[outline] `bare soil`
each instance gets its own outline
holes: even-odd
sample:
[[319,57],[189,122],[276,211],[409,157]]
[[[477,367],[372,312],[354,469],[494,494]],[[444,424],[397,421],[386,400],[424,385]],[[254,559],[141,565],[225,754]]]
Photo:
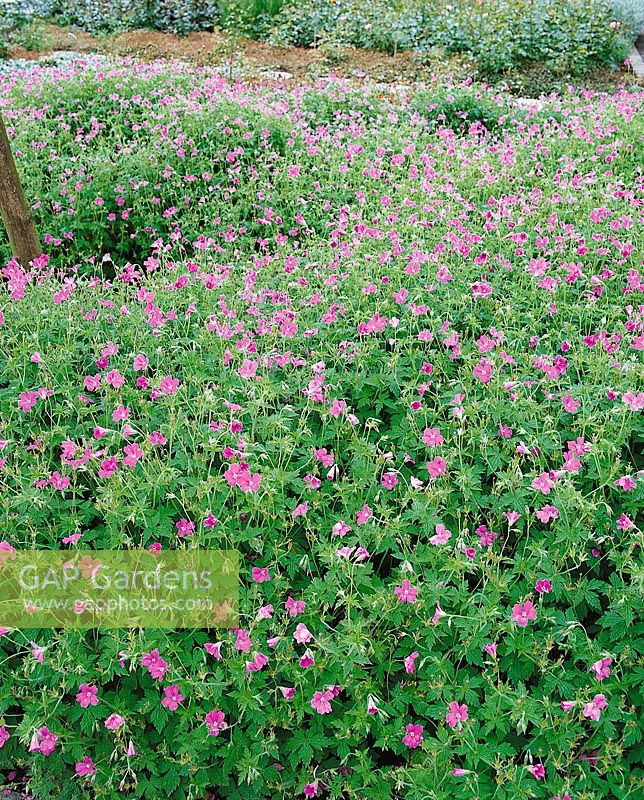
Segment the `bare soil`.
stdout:
[[47,24],[43,26],[42,49],[35,51],[16,46],[11,48],[9,54],[12,58],[35,59],[55,51],[65,50],[87,53],[135,57],[144,60],[153,60],[161,58],[178,59],[199,65],[219,65],[228,61],[240,66],[245,74],[260,76],[267,71],[290,74],[288,80],[301,82],[329,72],[348,77],[366,76],[378,81],[389,82],[408,82],[420,80],[429,76],[427,69],[416,60],[412,53],[404,51],[393,56],[383,53],[346,47],[333,58],[320,49],[273,46],[265,42],[238,37],[232,37],[222,32],[195,32],[183,37],[151,30],[134,30],[106,36],[96,36],[80,29]]

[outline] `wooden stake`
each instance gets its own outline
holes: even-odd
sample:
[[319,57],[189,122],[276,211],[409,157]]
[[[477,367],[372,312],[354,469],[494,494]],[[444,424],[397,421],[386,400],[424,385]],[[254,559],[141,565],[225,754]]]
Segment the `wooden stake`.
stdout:
[[25,197],[18,174],[3,120],[0,113],[0,213],[2,217],[13,254],[24,269],[29,269],[29,263],[42,254],[42,248],[33,221],[31,211]]

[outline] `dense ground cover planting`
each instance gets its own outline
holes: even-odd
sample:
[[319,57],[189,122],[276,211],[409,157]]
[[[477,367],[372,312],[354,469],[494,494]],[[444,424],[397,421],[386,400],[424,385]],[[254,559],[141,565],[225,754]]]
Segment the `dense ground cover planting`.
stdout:
[[243,555],[242,619],[238,630],[71,632],[2,629],[0,697],[0,763],[6,774],[28,772],[35,797],[93,797],[202,798],[210,788],[220,797],[447,798],[635,798],[641,790],[641,637],[636,625],[641,554],[644,323],[642,317],[642,92],[574,93],[526,110],[473,86],[378,94],[371,86],[334,83],[296,89],[231,85],[212,72],[172,65],[128,63],[95,71],[84,65],[1,78],[0,102],[47,254],[25,271],[2,248],[0,391],[0,521],[4,548],[237,548]]

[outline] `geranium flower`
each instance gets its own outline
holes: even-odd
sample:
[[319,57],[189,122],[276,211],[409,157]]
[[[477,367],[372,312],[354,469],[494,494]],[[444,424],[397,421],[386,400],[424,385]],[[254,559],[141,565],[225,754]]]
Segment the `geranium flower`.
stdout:
[[422,743],[424,727],[421,725],[415,725],[410,723],[406,726],[404,735],[403,736],[403,743],[407,745],[411,749],[415,749]]
[[411,585],[409,580],[405,579],[402,582],[401,586],[395,588],[395,592],[398,598],[401,603],[414,603],[416,599],[419,590]]

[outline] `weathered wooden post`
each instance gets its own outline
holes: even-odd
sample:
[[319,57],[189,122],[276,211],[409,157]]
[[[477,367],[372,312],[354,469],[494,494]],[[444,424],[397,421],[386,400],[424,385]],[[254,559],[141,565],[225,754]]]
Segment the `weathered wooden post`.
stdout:
[[4,122],[0,113],[0,213],[2,217],[13,254],[24,269],[28,269],[30,262],[42,254],[42,248],[33,221],[31,211],[24,194],[14,160]]

